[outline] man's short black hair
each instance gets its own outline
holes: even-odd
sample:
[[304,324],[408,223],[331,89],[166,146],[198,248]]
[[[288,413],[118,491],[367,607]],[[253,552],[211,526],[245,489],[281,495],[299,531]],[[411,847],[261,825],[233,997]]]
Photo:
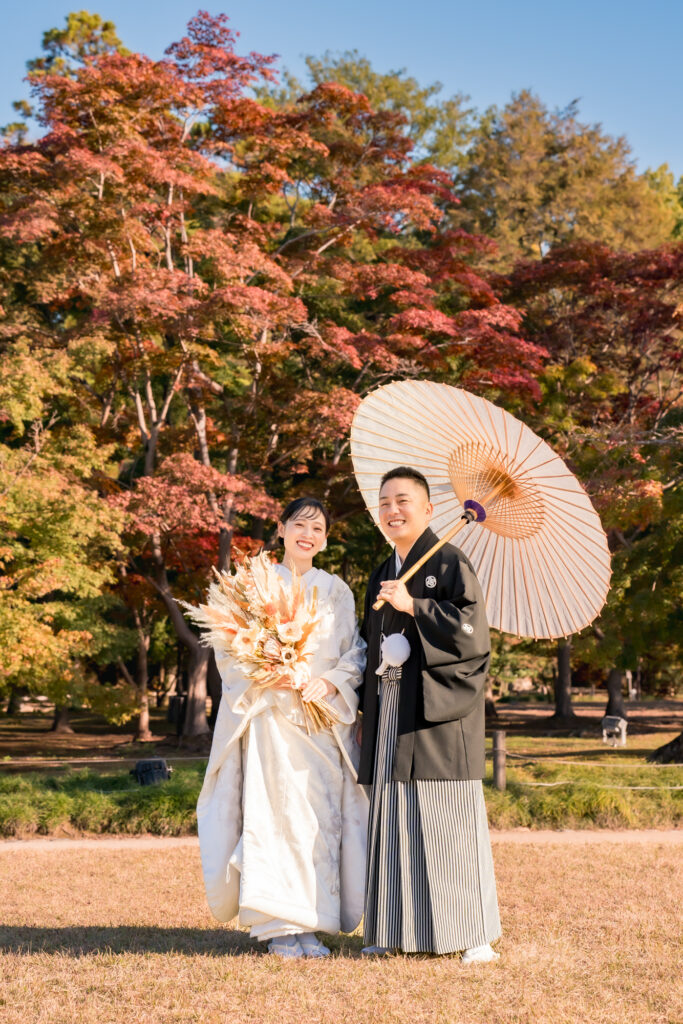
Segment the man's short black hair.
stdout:
[[431,496],[428,482],[424,475],[419,471],[411,467],[400,466],[387,471],[382,477],[380,485],[380,491],[386,482],[392,479],[399,478],[403,478],[412,479],[424,488],[429,499]]

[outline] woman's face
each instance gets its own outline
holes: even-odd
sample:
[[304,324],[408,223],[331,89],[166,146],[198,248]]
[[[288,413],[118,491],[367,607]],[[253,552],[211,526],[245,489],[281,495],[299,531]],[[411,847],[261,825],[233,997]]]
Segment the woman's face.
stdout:
[[286,554],[298,560],[305,560],[312,559],[321,549],[326,539],[326,526],[323,514],[318,510],[303,508],[296,516],[289,519],[284,523],[278,523],[278,534],[283,540]]

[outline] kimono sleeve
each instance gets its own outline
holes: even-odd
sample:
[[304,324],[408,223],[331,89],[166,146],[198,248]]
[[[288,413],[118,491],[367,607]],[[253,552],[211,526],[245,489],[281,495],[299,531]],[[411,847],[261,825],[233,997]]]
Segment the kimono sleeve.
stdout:
[[358,626],[353,595],[349,587],[340,580],[334,597],[336,652],[337,656],[336,665],[325,670],[324,677],[332,683],[341,694],[349,690],[356,691],[361,683],[366,657],[366,642],[361,638]]
[[215,649],[216,664],[221,677],[222,691],[220,706],[228,706],[234,714],[242,715],[247,712],[257,697],[256,691],[251,685],[251,681],[244,673],[238,662],[228,653],[223,649]]
[[431,598],[415,598],[414,603],[414,617],[424,653],[424,660],[422,676],[425,717],[427,721],[442,722],[457,720],[469,714],[482,694],[490,661],[490,640],[483,595],[475,574],[466,563],[460,562],[455,578],[453,595],[450,599],[437,601]]
[[[373,573],[367,586],[364,601],[364,611],[362,623],[360,629],[360,638],[366,645],[366,654],[369,654],[370,647],[369,640],[369,626],[372,596],[375,592],[374,584],[376,573]],[[365,678],[363,676],[357,690],[360,712],[363,708],[365,692]]]

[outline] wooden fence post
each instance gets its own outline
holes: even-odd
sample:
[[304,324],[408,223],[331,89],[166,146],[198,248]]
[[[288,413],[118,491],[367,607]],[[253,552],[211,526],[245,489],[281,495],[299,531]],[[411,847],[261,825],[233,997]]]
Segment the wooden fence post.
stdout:
[[495,730],[493,733],[493,784],[496,789],[504,791],[506,788],[506,735],[504,730]]

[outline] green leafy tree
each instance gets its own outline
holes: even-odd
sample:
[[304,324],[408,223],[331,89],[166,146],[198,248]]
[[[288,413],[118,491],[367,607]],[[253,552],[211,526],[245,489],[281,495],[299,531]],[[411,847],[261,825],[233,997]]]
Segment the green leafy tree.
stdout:
[[668,213],[673,216],[674,224],[672,232],[673,238],[680,239],[683,235],[683,176],[676,182],[673,173],[666,163],[653,170],[649,169],[645,173],[645,177],[651,188],[659,198]]
[[[120,552],[121,515],[101,501],[91,482],[94,475],[111,473],[111,448],[102,448],[86,425],[77,425],[70,416],[69,354],[44,354],[40,361],[31,355],[28,342],[17,339],[12,354],[3,358],[4,375],[0,389],[0,691],[6,693],[23,688],[50,696],[59,708],[95,702],[115,718],[130,705],[130,693],[124,688],[106,695],[99,693],[93,671],[118,655],[128,653],[132,638],[130,632],[111,623],[110,614],[120,603],[110,588],[116,579],[113,568]],[[65,716],[58,714],[56,722],[65,725]]]
[[61,28],[53,28],[44,32],[42,42],[43,55],[27,62],[30,73],[56,73],[64,75],[73,74],[76,68],[83,65],[93,58],[106,53],[128,53],[117,36],[115,24],[111,21],[105,20],[98,14],[83,10],[69,13],[66,17],[66,24]]
[[615,139],[605,134],[599,125],[589,125],[579,121],[577,100],[563,110],[551,111],[530,91],[521,91],[503,108],[491,108],[482,116],[474,139],[457,174],[457,192],[462,202],[457,221],[468,230],[487,235],[499,244],[499,261],[508,266],[516,259],[542,258],[551,247],[580,239],[601,242],[616,249],[635,250],[655,246],[670,239],[676,223],[675,214],[647,175],[637,174],[627,141],[623,137]]
[[443,87],[439,81],[423,86],[404,69],[380,73],[375,70],[368,59],[355,50],[336,54],[327,51],[322,57],[306,56],[306,64],[311,81],[316,86],[326,82],[337,82],[367,97],[373,109],[392,111],[403,119],[406,133],[413,143],[412,158],[424,160],[440,168],[451,169],[458,165],[474,131],[474,110],[468,105],[469,97],[459,93],[446,99],[440,97]]

